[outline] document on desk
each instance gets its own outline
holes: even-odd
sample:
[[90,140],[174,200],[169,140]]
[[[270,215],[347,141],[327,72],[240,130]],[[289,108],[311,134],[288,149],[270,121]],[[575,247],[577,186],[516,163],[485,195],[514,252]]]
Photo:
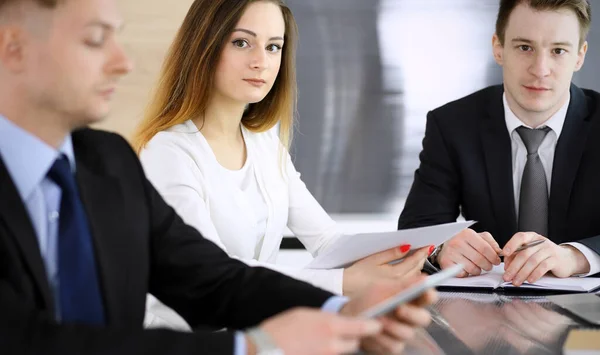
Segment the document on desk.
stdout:
[[344,235],[335,241],[331,246],[321,253],[310,263],[304,268],[315,269],[327,269],[345,267],[367,256],[392,248],[402,245],[409,244],[415,249],[431,245],[437,246],[443,243],[455,235],[459,232],[475,223],[472,221],[463,221],[426,227],[387,232],[357,234],[353,235]]
[[[600,287],[600,278],[583,277],[558,278],[550,275],[544,276],[534,283],[525,282],[519,287],[525,289],[551,290],[577,292],[590,292]],[[496,266],[489,272],[485,272],[481,275],[477,276],[471,276],[463,278],[453,278],[443,283],[440,287],[455,287],[476,288],[501,289],[516,288],[512,283],[503,281],[504,265],[502,262],[500,265]]]

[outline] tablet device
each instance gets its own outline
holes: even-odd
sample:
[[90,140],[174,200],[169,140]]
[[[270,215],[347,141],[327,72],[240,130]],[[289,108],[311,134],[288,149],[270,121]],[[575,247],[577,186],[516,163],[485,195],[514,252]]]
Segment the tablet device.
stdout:
[[429,276],[422,282],[415,285],[408,289],[404,290],[374,306],[362,312],[359,316],[366,318],[375,318],[386,314],[392,311],[400,305],[411,301],[415,299],[427,290],[434,287],[459,274],[463,269],[463,265],[457,263],[456,265]]

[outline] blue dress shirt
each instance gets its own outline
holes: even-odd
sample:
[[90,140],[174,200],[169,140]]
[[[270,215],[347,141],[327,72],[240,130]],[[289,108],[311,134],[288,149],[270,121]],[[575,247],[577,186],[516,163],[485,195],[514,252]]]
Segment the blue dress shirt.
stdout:
[[[58,300],[57,257],[59,219],[61,188],[46,176],[54,161],[62,154],[66,155],[74,172],[75,162],[71,136],[67,136],[58,150],[48,145],[32,134],[0,115],[0,155],[25,205],[37,236],[39,247],[44,263],[49,284],[54,294],[56,315],[60,318],[60,312]],[[344,297],[333,296],[323,305],[322,310],[330,312],[338,312],[348,300]],[[247,354],[245,338],[243,332],[236,332],[234,349],[235,355],[243,355]]]
[[35,231],[50,287],[54,294],[55,306],[55,314],[60,317],[58,290],[57,267],[57,245],[61,191],[60,187],[46,177],[51,166],[60,154],[66,154],[73,170],[75,170],[75,159],[70,135],[66,137],[59,150],[48,145],[35,136],[0,115],[0,155],[24,203]]

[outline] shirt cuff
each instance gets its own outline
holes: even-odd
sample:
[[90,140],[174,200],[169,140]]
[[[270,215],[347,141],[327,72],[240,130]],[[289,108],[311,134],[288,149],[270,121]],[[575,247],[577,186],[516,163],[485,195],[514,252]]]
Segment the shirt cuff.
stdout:
[[332,313],[338,313],[349,300],[349,298],[348,297],[340,296],[332,296],[325,302],[321,308],[322,311]]
[[[334,313],[338,313],[342,308],[349,300],[349,298],[341,296],[332,296],[325,302],[321,308],[322,311],[327,312]],[[247,355],[247,346],[245,336],[243,332],[237,331],[234,338],[234,355]]]
[[584,256],[587,260],[590,266],[590,271],[585,274],[578,274],[572,276],[579,277],[584,277],[596,274],[596,273],[600,272],[600,255],[588,247],[580,243],[574,242],[564,243],[560,245],[568,245],[573,247],[580,251]]
[[234,355],[247,355],[247,348],[246,339],[244,333],[240,331],[236,331],[238,332],[235,332],[234,341]]

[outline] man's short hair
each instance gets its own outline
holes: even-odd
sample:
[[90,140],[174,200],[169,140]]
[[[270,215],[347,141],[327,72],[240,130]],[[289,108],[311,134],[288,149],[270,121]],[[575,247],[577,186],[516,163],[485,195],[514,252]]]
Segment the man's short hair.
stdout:
[[5,7],[9,5],[17,4],[21,3],[30,2],[34,3],[42,7],[49,8],[55,8],[56,6],[61,0],[0,0],[0,12]]
[[589,0],[500,0],[500,5],[496,23],[496,33],[502,45],[504,45],[506,27],[507,27],[510,15],[517,6],[522,3],[527,5],[531,8],[538,11],[568,9],[573,11],[576,15],[579,21],[580,27],[580,47],[584,43],[590,28],[591,20],[591,5]]

